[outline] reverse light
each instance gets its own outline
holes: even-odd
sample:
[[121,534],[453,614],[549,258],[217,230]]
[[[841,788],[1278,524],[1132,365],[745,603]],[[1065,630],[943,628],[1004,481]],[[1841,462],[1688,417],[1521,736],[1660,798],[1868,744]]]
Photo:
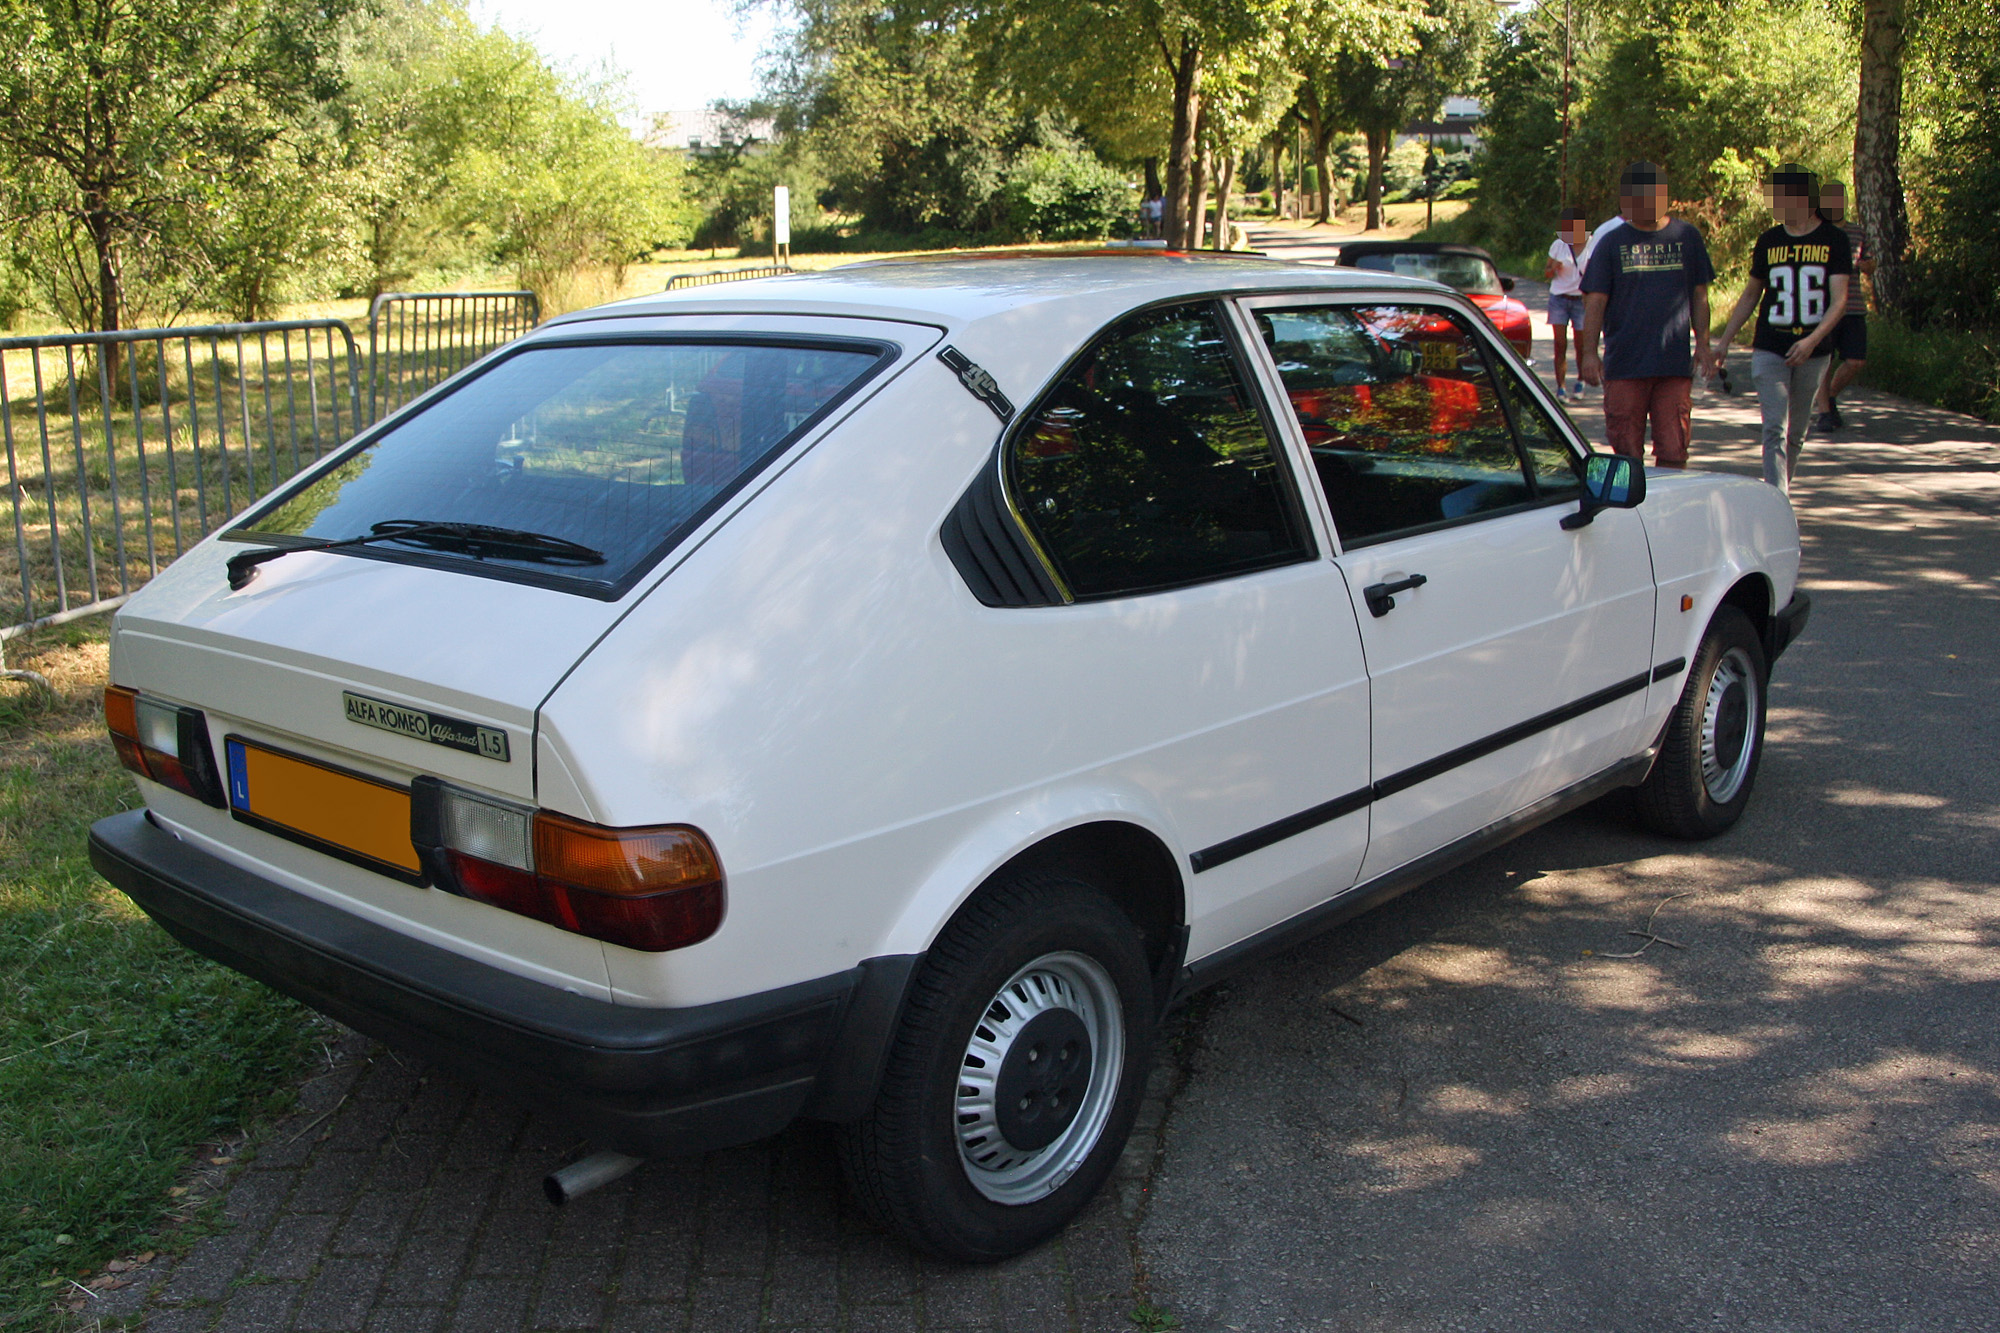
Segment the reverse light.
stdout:
[[660,952],[690,946],[716,933],[726,905],[722,869],[712,844],[695,828],[675,825],[617,829],[605,827],[472,794],[432,778],[418,778],[412,785],[413,838],[441,888],[599,940],[643,951]]
[[209,740],[206,720],[200,710],[163,703],[125,687],[107,686],[104,696],[106,725],[122,764],[133,772],[219,808],[224,804],[221,784]]

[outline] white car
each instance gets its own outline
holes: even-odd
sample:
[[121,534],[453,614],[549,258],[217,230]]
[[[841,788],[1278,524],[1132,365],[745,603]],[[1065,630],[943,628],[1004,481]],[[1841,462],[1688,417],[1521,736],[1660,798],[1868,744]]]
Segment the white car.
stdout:
[[1382,274],[1237,259],[1122,254],[863,265],[626,302],[564,317],[479,363],[346,446],[157,577],[116,614],[106,717],[148,807],[95,826],[95,865],[185,943],[381,1039],[564,1114],[606,1147],[638,1155],[708,1149],[771,1134],[801,1115],[838,1122],[850,1180],[869,1211],[916,1246],[956,1259],[995,1260],[1051,1236],[1105,1180],[1133,1122],[1159,1015],[1179,997],[1621,785],[1661,832],[1696,838],[1728,829],[1748,801],[1762,745],[1768,667],[1805,622],[1797,528],[1785,495],[1761,482],[1594,455],[1482,317],[1447,288]]

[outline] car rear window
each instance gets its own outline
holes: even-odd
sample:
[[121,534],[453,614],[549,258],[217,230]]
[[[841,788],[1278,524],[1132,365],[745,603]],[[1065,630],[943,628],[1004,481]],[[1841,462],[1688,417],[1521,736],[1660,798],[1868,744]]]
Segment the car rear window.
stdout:
[[1480,256],[1449,253],[1376,253],[1356,256],[1354,267],[1439,282],[1464,293],[1478,295],[1500,295],[1503,290],[1496,270],[1490,262]]
[[259,512],[229,535],[252,540],[349,539],[401,522],[472,524],[524,532],[592,549],[602,561],[536,559],[533,549],[453,552],[449,543],[386,542],[350,549],[355,554],[456,568],[598,596],[615,596],[695,528],[762,466],[895,354],[882,344],[711,340],[540,344],[507,356]]

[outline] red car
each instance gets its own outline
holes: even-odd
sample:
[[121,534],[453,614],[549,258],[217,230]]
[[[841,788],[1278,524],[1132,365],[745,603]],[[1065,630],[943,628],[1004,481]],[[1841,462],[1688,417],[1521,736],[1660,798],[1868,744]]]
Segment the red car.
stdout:
[[1500,274],[1490,254],[1479,247],[1451,243],[1404,241],[1363,241],[1344,245],[1338,261],[1341,265],[1437,281],[1466,295],[1489,319],[1525,361],[1531,360],[1532,328],[1527,305],[1510,295],[1515,280]]

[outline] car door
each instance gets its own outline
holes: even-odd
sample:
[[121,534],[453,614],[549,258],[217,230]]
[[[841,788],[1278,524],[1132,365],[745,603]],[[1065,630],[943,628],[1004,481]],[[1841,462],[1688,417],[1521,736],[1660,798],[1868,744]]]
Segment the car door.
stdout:
[[1190,873],[1190,957],[1199,956],[1303,910],[1354,883],[1367,843],[1368,680],[1353,617],[1327,618],[1320,608],[1346,595],[1339,575],[1317,552],[1281,421],[1269,409],[1238,327],[1220,303],[1205,300],[1139,310],[1100,333],[1019,419],[1001,448],[1005,495],[1067,605],[1012,632],[995,654],[1020,654],[1018,677],[1057,699],[1017,710],[1059,769],[1105,766],[1119,784],[1145,791],[1181,840]]
[[1606,510],[1573,531],[1559,521],[1576,510],[1581,451],[1461,310],[1421,300],[1316,301],[1269,297],[1244,304],[1272,377],[1283,389],[1330,524],[1352,603],[1327,610],[1358,619],[1371,690],[1371,830],[1361,878],[1366,881],[1463,837],[1643,749],[1640,729],[1651,656],[1654,586],[1645,530],[1636,512]]

